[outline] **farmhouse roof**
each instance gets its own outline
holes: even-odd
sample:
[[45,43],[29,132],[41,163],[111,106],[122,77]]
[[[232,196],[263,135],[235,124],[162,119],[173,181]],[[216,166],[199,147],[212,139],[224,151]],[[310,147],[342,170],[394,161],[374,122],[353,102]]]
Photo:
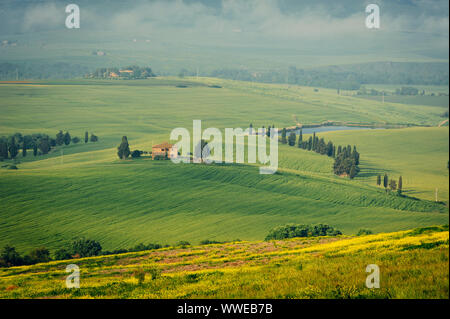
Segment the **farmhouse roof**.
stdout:
[[167,142],[163,142],[165,143],[154,145],[153,144],[152,148],[172,148],[174,145],[175,144],[171,144]]

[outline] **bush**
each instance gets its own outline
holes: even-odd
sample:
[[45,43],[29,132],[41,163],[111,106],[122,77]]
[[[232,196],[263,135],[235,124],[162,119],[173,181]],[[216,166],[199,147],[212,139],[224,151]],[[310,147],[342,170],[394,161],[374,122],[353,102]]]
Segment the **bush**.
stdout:
[[141,156],[143,152],[143,151],[138,150],[134,150],[131,154],[132,158],[137,158]]
[[154,280],[160,277],[161,273],[160,269],[155,266],[152,267],[148,269],[148,273],[151,275],[151,279]]
[[212,240],[208,240],[208,239],[206,240],[202,240],[200,243],[200,245],[218,244],[222,244],[223,242]]
[[143,284],[145,280],[145,276],[146,274],[144,270],[143,269],[139,269],[134,272],[134,277],[138,280],[138,284],[141,285]]
[[16,251],[15,247],[10,246],[6,245],[3,249],[0,254],[0,266],[5,267],[9,267],[22,265],[23,264],[23,260],[19,253]]
[[73,242],[72,245],[71,253],[75,255],[79,255],[81,257],[88,257],[95,256],[99,255],[102,249],[100,243],[94,240],[86,239],[80,239]]
[[42,248],[37,248],[31,251],[29,255],[30,263],[33,264],[38,263],[47,262],[51,260],[49,250],[44,247],[40,247]]
[[91,133],[90,141],[93,142],[97,142],[98,141],[98,137],[96,135],[92,134]]
[[55,252],[54,257],[57,260],[64,260],[71,259],[72,257],[68,250],[63,248],[64,249],[60,249]]
[[177,246],[181,246],[181,248],[186,248],[186,246],[190,246],[191,244],[187,241],[180,241],[175,245]]
[[373,232],[371,230],[367,229],[360,229],[357,234],[357,236],[360,236],[373,234]]
[[73,137],[72,139],[72,143],[76,144],[80,142],[81,141],[80,138],[76,137]]
[[167,157],[162,155],[155,155],[154,157],[153,155],[153,160],[163,160],[167,159]]
[[270,231],[264,240],[279,240],[288,238],[303,237],[331,236],[335,236],[343,234],[339,230],[335,230],[334,228],[330,226],[325,224],[311,225],[300,225],[290,224],[288,225],[276,227]]

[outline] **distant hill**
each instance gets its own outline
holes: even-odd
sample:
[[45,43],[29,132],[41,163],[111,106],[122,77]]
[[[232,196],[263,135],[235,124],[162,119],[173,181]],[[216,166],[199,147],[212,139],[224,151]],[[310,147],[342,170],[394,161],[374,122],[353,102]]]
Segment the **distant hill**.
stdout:
[[235,69],[222,69],[211,72],[211,76],[216,77],[237,80],[265,82],[268,83],[283,83],[330,88],[355,90],[360,88],[362,84],[398,84],[421,85],[448,85],[449,72],[448,71],[449,63],[441,62],[374,62],[370,63],[335,65],[311,68],[299,68],[292,66],[286,71],[253,72],[249,70]]

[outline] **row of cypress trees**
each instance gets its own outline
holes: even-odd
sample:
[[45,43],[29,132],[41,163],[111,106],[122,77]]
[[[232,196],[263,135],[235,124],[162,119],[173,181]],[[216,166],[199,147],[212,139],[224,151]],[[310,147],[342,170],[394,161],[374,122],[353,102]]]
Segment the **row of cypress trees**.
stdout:
[[403,185],[402,176],[399,177],[398,182],[394,179],[389,179],[388,175],[385,173],[382,180],[380,173],[377,177],[377,186],[381,186],[382,182],[386,192],[389,190],[388,189],[392,191],[397,191],[398,194],[401,195],[403,190]]
[[348,175],[350,179],[353,179],[359,172],[360,155],[355,146],[351,147],[350,145],[336,147],[331,141],[325,142],[324,138],[319,138],[315,133],[306,140],[303,140],[303,134],[302,129],[300,129],[298,139],[295,132],[291,132],[287,138],[287,129],[283,127],[281,137],[281,143],[293,146],[297,145],[298,147],[309,151],[313,151],[320,154],[335,158],[333,170],[336,175]]
[[[22,149],[22,156],[26,158],[28,149],[33,149],[33,155],[36,156],[40,154],[46,154],[54,147],[64,145],[68,145],[71,143],[79,143],[81,138],[75,137],[72,138],[69,132],[59,131],[54,138],[52,138],[46,134],[41,134],[41,133],[23,136],[20,132],[8,137],[0,137],[0,160],[9,159],[15,159],[19,153],[19,150]],[[85,132],[85,143],[98,141],[98,137],[92,133],[89,139],[89,132]]]

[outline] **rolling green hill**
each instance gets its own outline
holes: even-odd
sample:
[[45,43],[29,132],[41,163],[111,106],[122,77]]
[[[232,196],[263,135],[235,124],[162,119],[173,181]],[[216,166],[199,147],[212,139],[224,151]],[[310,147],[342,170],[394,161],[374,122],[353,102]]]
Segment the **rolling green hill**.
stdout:
[[[1,105],[0,136],[18,132],[56,134],[58,130],[69,130],[72,136],[82,136],[86,130],[100,136],[100,142],[65,146],[63,158],[60,147],[47,156],[22,158],[19,153],[19,170],[0,169],[0,246],[10,243],[22,251],[43,245],[54,250],[81,236],[98,240],[106,250],[129,247],[141,242],[156,242],[172,244],[182,239],[195,243],[205,239],[230,240],[236,239],[253,240],[262,239],[272,227],[288,223],[328,223],[348,234],[354,234],[361,228],[368,228],[376,232],[403,230],[422,226],[448,223],[448,128],[410,128],[391,130],[367,130],[323,133],[326,139],[337,143],[357,145],[362,157],[360,176],[352,181],[332,175],[332,159],[282,144],[279,149],[280,164],[279,173],[269,176],[259,175],[257,167],[252,165],[214,165],[174,164],[168,161],[152,161],[147,158],[119,161],[115,152],[122,136],[127,134],[132,149],[151,150],[151,145],[167,140],[172,129],[176,127],[192,128],[192,119],[202,119],[203,128],[247,127],[250,122],[256,127],[273,124],[279,127],[294,125],[293,114],[305,125],[329,120],[382,125],[438,125],[442,108],[438,107],[377,102],[336,95],[336,91],[303,87],[246,83],[213,79],[186,79],[187,88],[176,87],[181,80],[168,78],[139,81],[92,81],[40,82],[33,84],[0,84]],[[388,194],[375,186],[375,175],[385,172],[396,178],[404,175],[406,198]],[[439,188],[441,204],[433,202],[435,186]],[[222,88],[211,88],[212,83]]]

